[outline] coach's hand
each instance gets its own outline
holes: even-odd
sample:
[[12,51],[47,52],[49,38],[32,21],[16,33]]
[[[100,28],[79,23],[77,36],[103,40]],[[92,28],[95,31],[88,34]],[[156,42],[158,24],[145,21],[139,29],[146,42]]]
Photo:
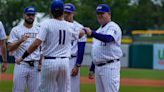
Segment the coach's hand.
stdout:
[[1,72],[4,73],[7,69],[7,61],[5,61],[4,63],[3,61],[1,68]]
[[75,66],[74,67],[72,70],[71,74],[72,76],[76,76],[77,75],[79,71],[79,67]]
[[16,64],[20,64],[20,62],[24,59],[21,57],[17,59],[16,60]]
[[94,79],[94,72],[93,71],[89,71],[88,78],[90,79]]

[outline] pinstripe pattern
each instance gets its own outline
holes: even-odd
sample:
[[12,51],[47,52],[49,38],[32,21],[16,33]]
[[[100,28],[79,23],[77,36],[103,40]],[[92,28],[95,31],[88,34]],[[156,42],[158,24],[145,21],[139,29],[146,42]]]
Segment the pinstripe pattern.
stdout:
[[69,70],[69,59],[67,58],[63,59],[59,58],[55,59],[45,59],[44,63],[43,61],[42,69],[41,78],[42,78],[40,87],[39,88],[39,92],[70,92],[70,85],[69,87],[70,83],[70,74],[68,68]]
[[[24,35],[29,35],[29,38],[21,44],[17,50],[15,50],[13,54],[14,54],[14,56],[16,59],[23,55],[23,54],[33,42],[35,40],[36,36],[37,35],[39,31],[39,27],[35,26],[33,26],[33,27],[29,29],[27,28],[22,24],[23,25],[19,25],[13,28],[10,33],[8,41],[10,43],[12,43],[20,39],[22,39],[20,38]],[[39,47],[38,49],[34,51],[34,52],[24,59],[26,61],[35,60],[39,60],[40,58],[40,52]]]
[[[71,92],[80,92],[80,71],[77,76],[71,76]],[[86,38],[85,34],[82,38],[78,39],[73,38],[72,40],[71,53],[72,56],[77,56],[78,46],[78,42],[86,42]],[[79,32],[80,32],[80,30],[84,27],[82,25],[75,21],[71,24],[73,24],[73,27],[74,31]],[[75,57],[73,58],[71,58],[69,62],[70,68],[70,72],[71,72],[76,63],[77,58]]]
[[[79,71],[77,75],[75,76],[71,76],[71,92],[80,92],[80,68]],[[75,65],[76,61],[77,58],[71,58],[69,62],[70,73],[72,70]]]
[[103,27],[104,28],[100,27],[96,32],[98,33],[110,35],[114,38],[115,41],[107,43],[102,42],[96,39],[93,40],[92,51],[92,55],[93,61],[95,64],[106,63],[106,61],[113,60],[114,60],[114,62],[109,64],[107,64],[103,66],[97,66],[95,67],[96,85],[96,92],[117,92],[119,91],[120,77],[120,62],[114,59],[119,59],[122,55],[122,51],[120,47],[121,43],[121,35],[122,35],[120,27],[115,23],[114,22],[110,22]]
[[[78,45],[77,43],[80,42],[86,42],[86,35],[85,35],[79,39],[73,38],[72,41],[71,54],[71,55],[76,56],[77,55]],[[73,24],[73,29],[77,32],[78,32],[84,27],[82,25],[75,21],[71,24]]]
[[[78,39],[78,33],[72,31],[72,24],[69,23],[63,20],[49,19],[48,19],[41,24],[41,30],[38,35],[37,38],[43,41],[42,48],[43,46],[42,52],[43,50],[43,56],[59,57],[55,59],[46,59],[43,61],[41,77],[41,84],[39,88],[39,91],[42,92],[70,92],[70,79],[69,62],[69,58],[71,54],[71,41],[73,36],[76,39]],[[60,57],[68,57],[66,58],[60,58]]]
[[95,74],[96,72],[96,92],[119,92],[119,88],[120,76],[120,62],[116,61],[116,62],[109,64],[106,65],[101,67],[96,67]]
[[0,40],[6,39],[6,35],[5,30],[1,21],[0,22]]
[[101,26],[96,32],[99,33],[105,34],[112,35],[115,40],[115,42],[105,43],[100,41],[96,39],[93,40],[92,53],[93,61],[96,63],[102,63],[102,61],[104,61],[116,59],[120,58],[122,55],[122,51],[120,47],[121,41],[121,36],[122,36],[120,27],[115,23],[113,22],[109,22],[106,26],[102,28]]
[[[14,71],[14,75],[13,84],[14,82],[13,88],[13,92],[24,92],[25,86],[26,88],[27,86],[28,92],[38,92],[38,84],[39,74],[37,70],[38,66],[38,62],[36,60],[39,60],[40,58],[40,52],[38,48],[36,51],[35,51],[30,55],[26,58],[25,58],[23,62],[22,61],[20,65],[15,64]],[[39,31],[39,27],[35,26],[33,26],[33,27],[29,29],[27,28],[23,25],[19,25],[15,27],[11,30],[8,42],[11,43],[12,43],[20,39],[23,35],[27,35],[30,37],[20,45],[14,52],[14,56],[16,59],[20,57],[25,52],[35,39],[35,38]],[[30,67],[29,64],[25,63],[24,61],[32,61],[30,60],[35,60],[35,62],[34,61],[35,66],[34,67]]]
[[[71,43],[70,42],[72,38],[71,35],[74,34],[75,38],[78,39],[78,33],[72,31],[72,29],[70,27],[71,24],[63,20],[61,21],[54,19],[48,19],[48,20],[43,22],[41,25],[41,29],[39,35],[38,34],[37,38],[43,41],[43,47],[42,45],[43,49],[42,48],[43,52],[44,57],[45,56],[62,57],[70,57],[71,52],[70,47],[71,47]],[[58,32],[61,32],[58,30],[60,30],[64,31],[65,30],[66,34],[65,32],[65,37],[64,39],[63,36],[64,34]],[[59,41],[62,41],[66,43],[63,45],[59,45]],[[61,40],[60,38],[62,36]],[[65,40],[65,41],[62,40],[66,39]],[[61,34],[61,36],[60,35],[58,34]],[[68,46],[65,46],[66,45]]]
[[35,62],[35,67],[30,67],[27,63],[23,62],[22,61],[20,65],[15,64],[14,71],[13,83],[14,82],[13,88],[13,92],[24,92],[25,87],[27,87],[28,91],[29,92],[38,92],[38,85],[39,87],[38,83],[39,79],[38,81],[39,74],[37,70],[38,66],[38,62]]

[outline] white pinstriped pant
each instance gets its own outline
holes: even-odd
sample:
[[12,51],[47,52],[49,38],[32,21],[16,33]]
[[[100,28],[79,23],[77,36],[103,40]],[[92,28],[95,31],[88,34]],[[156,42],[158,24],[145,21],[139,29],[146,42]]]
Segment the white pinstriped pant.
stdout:
[[115,62],[108,64],[107,64],[103,66],[96,66],[95,69],[96,85],[96,92],[119,92],[120,80],[120,61],[115,61]]
[[[71,76],[71,92],[80,92],[80,69],[79,67],[79,71],[77,76],[73,76],[69,75]],[[69,62],[70,68],[70,74],[72,70],[75,65],[76,61],[77,58],[75,57],[73,58],[71,58]]]
[[57,58],[55,59],[44,59],[42,66],[41,77],[41,85],[39,87],[39,92],[70,92],[70,79],[69,64],[69,58]]
[[26,63],[22,61],[20,65],[16,64],[15,63],[14,72],[13,84],[14,82],[13,88],[13,92],[24,92],[25,87],[27,87],[28,92],[38,92],[38,88],[39,84],[38,86],[39,77],[38,66],[38,62],[36,61],[35,60],[34,67],[30,67],[29,64]]

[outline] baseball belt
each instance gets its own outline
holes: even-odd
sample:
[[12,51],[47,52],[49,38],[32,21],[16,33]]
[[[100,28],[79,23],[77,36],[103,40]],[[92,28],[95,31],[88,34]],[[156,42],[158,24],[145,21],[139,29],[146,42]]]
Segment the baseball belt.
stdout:
[[119,59],[116,59],[112,60],[106,61],[106,63],[102,63],[96,64],[95,65],[99,67],[102,66],[103,66],[107,64],[112,63],[116,60],[117,61],[119,61]]
[[71,58],[74,58],[78,56],[72,55],[71,54]]
[[51,57],[45,56],[44,59],[51,59],[62,58],[68,58],[66,57]]
[[39,60],[32,60],[30,61],[23,61],[28,64],[30,65],[28,66],[34,67],[34,62]]

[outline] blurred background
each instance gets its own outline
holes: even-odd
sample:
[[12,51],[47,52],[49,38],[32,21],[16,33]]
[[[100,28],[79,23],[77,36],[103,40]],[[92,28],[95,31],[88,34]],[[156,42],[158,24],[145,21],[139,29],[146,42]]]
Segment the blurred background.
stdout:
[[[95,9],[97,5],[101,3],[105,3],[109,5],[112,11],[112,20],[119,24],[122,30],[123,35],[122,36],[122,45],[121,47],[124,53],[121,59],[121,64],[122,68],[121,73],[121,83],[120,92],[164,92],[164,0],[64,0],[65,3],[72,3],[76,6],[75,19],[77,21],[84,25],[96,30],[99,26],[98,22],[97,22]],[[50,4],[51,0],[0,0],[0,18],[5,28],[7,36],[13,27],[23,22],[22,15],[23,17],[23,9],[27,6],[33,6],[37,8],[37,13],[35,23],[38,24],[48,18],[49,18]],[[90,81],[87,78],[88,68],[91,63],[91,54],[90,56],[92,38],[88,37],[82,69],[81,69],[81,92],[95,92],[94,80]],[[9,53],[8,60],[10,64],[8,64],[9,68],[5,74],[0,73],[0,92],[11,92],[12,88],[12,76],[14,64],[14,58]],[[87,80],[82,80],[83,79],[87,79]]]

